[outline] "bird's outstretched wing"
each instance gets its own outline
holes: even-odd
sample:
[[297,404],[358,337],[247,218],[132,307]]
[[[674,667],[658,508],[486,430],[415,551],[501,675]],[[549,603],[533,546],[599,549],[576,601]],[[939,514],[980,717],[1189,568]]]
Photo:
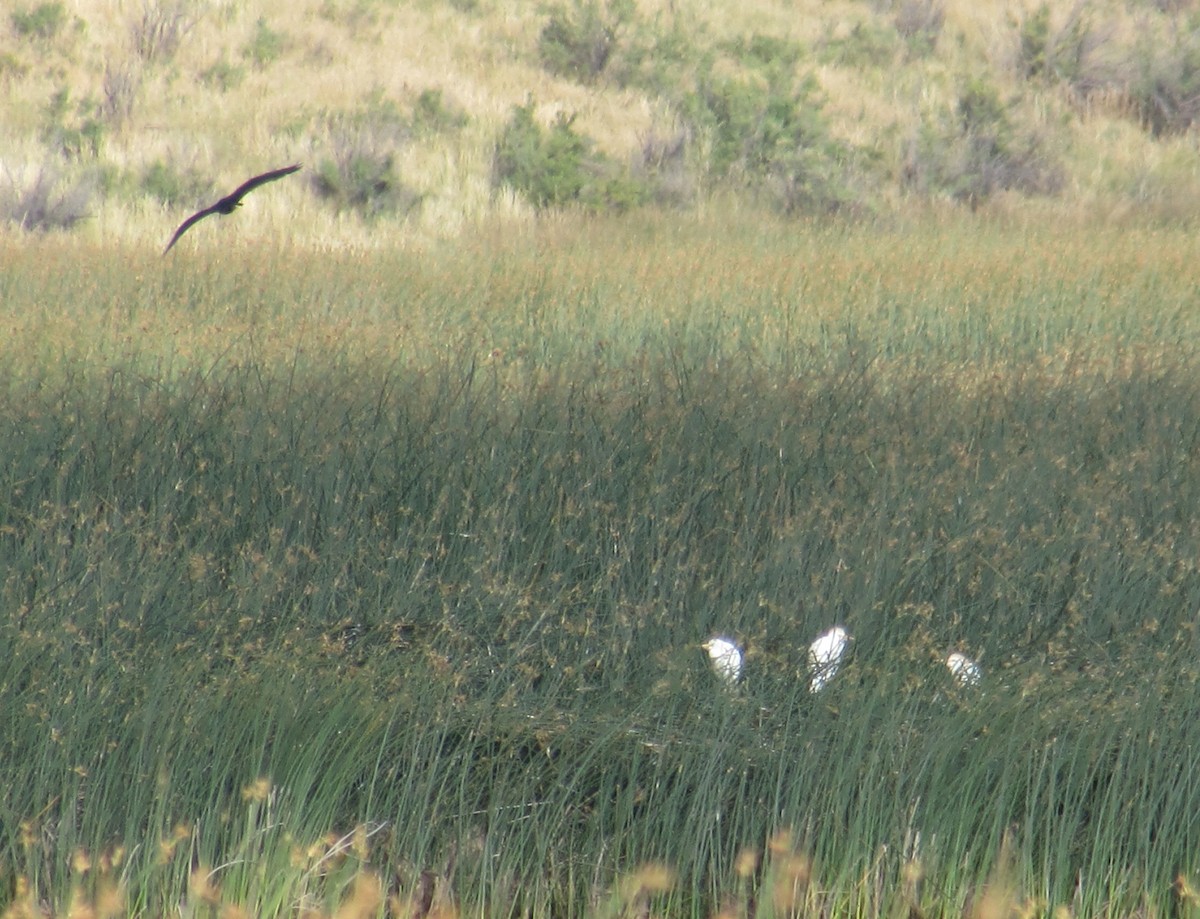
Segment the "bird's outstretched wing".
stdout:
[[197,212],[185,220],[179,227],[164,250],[162,255],[166,255],[184,233],[197,222],[205,217],[218,212],[218,207],[214,205]]
[[302,167],[298,164],[264,173],[248,180],[240,186],[224,200],[236,203],[252,190],[262,185],[298,171]]
[[180,237],[194,224],[205,217],[215,213],[229,214],[239,205],[242,198],[251,191],[259,186],[296,172],[302,167],[299,163],[293,165],[261,174],[246,181],[233,192],[209,207],[197,212],[181,224],[164,250],[163,255],[170,251]]

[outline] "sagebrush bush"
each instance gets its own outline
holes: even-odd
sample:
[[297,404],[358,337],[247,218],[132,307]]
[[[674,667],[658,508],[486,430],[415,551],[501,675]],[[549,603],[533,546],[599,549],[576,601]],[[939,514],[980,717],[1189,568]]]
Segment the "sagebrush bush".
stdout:
[[237,88],[244,81],[246,74],[245,68],[230,62],[223,56],[200,73],[200,79],[203,84],[220,92],[228,92]]
[[798,42],[787,38],[755,32],[750,35],[737,38],[731,41],[720,43],[719,50],[730,55],[744,65],[752,69],[773,73],[792,70],[806,57],[806,49]]
[[323,0],[316,12],[320,17],[345,29],[355,36],[371,34],[380,24],[380,12],[377,0],[355,0],[350,5],[338,0]]
[[111,63],[105,66],[102,88],[104,96],[101,111],[106,122],[118,128],[131,119],[142,81],[142,73],[139,65],[133,61],[122,64]]
[[137,56],[147,63],[168,61],[174,57],[183,40],[199,20],[199,7],[188,0],[143,0],[140,13],[130,23],[129,29],[132,46]]
[[58,229],[70,229],[89,216],[94,193],[94,183],[85,178],[71,179],[52,166],[43,166],[26,186],[9,175],[0,180],[0,218],[27,231],[44,231]]
[[828,34],[818,45],[818,58],[825,62],[855,69],[886,67],[893,62],[900,47],[897,30],[868,21],[858,21],[843,35]]
[[595,210],[618,211],[642,203],[646,190],[635,178],[593,148],[591,140],[574,129],[574,117],[560,114],[549,128],[544,128],[536,121],[534,101],[530,99],[523,105],[515,106],[494,147],[492,174],[493,186],[509,186],[537,208],[550,208],[576,205]]
[[1168,30],[1166,35],[1154,33],[1141,36],[1134,49],[1126,89],[1131,106],[1136,116],[1153,136],[1158,137],[1182,134],[1188,131],[1200,117],[1200,14],[1193,14],[1187,28]]
[[[317,120],[317,129],[339,140],[360,136],[368,145],[380,148],[399,149],[411,142],[415,133],[414,123],[415,117],[406,112],[396,100],[380,91],[374,91],[353,108],[324,112]],[[438,91],[426,91],[417,100],[416,109],[428,114],[441,112],[441,97]],[[430,116],[437,119],[438,113]]]
[[19,37],[46,40],[52,39],[59,34],[67,20],[67,11],[61,0],[49,0],[27,9],[10,12],[9,20],[14,31]]
[[50,97],[43,112],[41,135],[42,141],[59,155],[68,158],[94,158],[99,156],[107,128],[102,105],[90,97],[73,102],[65,85]]
[[253,34],[242,50],[242,57],[258,69],[264,69],[282,55],[287,44],[287,38],[283,33],[272,28],[267,24],[266,19],[261,17],[257,20]]
[[1048,60],[1051,54],[1050,39],[1051,10],[1048,4],[1044,2],[1031,13],[1025,16],[1019,25],[1019,36],[1018,63],[1025,76],[1041,76],[1053,69],[1052,60]]
[[15,79],[19,79],[27,74],[29,70],[29,66],[12,53],[7,51],[0,51],[0,83]]
[[926,121],[910,143],[905,157],[904,178],[908,184],[926,194],[944,194],[975,207],[999,191],[1012,190],[1027,194],[1054,194],[1062,185],[1062,169],[1039,135],[1018,129],[1010,116],[1012,105],[1003,101],[994,86],[979,77],[968,81],[959,95],[953,112],[941,118]]
[[641,139],[641,145],[634,163],[634,173],[647,188],[649,197],[657,204],[672,207],[686,207],[694,201],[697,193],[697,177],[689,161],[689,152],[692,145],[689,133],[686,129],[677,126],[665,131],[653,126]]
[[586,83],[592,83],[603,74],[616,49],[620,29],[631,18],[635,6],[626,0],[573,0],[571,6],[559,6],[552,9],[547,22],[539,35],[538,52],[542,65],[550,72]]
[[1070,91],[1072,101],[1081,102],[1100,91],[1115,86],[1115,76],[1110,62],[1102,54],[1112,41],[1112,29],[1101,28],[1093,22],[1092,13],[1084,3],[1078,3],[1061,22],[1056,22],[1049,3],[1042,3],[1017,23],[1017,67],[1024,78],[1058,83]]
[[176,207],[194,204],[212,195],[213,189],[212,182],[194,167],[183,169],[160,159],[154,161],[142,169],[137,179],[137,186],[139,191],[170,207]]
[[327,136],[327,150],[318,163],[312,182],[316,193],[339,210],[353,211],[363,218],[373,219],[386,215],[407,215],[421,204],[421,195],[401,180],[396,165],[396,155],[414,137],[413,119],[403,112],[394,100],[377,93],[356,108],[347,111],[328,113],[321,119],[322,129]]
[[360,145],[362,138],[340,141],[335,152],[319,161],[312,182],[318,196],[340,210],[351,211],[366,219],[374,219],[387,215],[407,215],[421,204],[421,195],[402,181],[396,169],[394,152]]
[[411,124],[414,132],[420,134],[436,133],[461,128],[469,122],[469,116],[461,107],[448,103],[441,89],[426,89],[419,94],[414,104]]
[[653,95],[671,99],[681,94],[695,72],[705,72],[712,63],[712,50],[704,43],[702,26],[684,29],[677,20],[664,25],[633,19],[621,35],[620,53],[609,63],[606,71],[614,82],[621,86],[635,86]]
[[898,0],[893,13],[893,22],[898,33],[906,42],[909,54],[915,58],[922,58],[932,54],[936,49],[937,41],[942,31],[945,18],[945,7],[944,0]]
[[852,153],[829,134],[815,80],[810,77],[796,79],[788,67],[768,66],[768,80],[711,77],[703,80],[699,89],[680,100],[681,117],[693,133],[702,138],[706,156],[703,167],[711,180],[730,182],[739,187],[763,194],[783,213],[828,213],[858,206],[859,196],[846,177]]

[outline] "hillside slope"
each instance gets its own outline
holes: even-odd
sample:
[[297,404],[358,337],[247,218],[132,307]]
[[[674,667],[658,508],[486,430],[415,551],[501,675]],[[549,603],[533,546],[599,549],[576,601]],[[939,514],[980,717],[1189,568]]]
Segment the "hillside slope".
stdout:
[[305,245],[380,245],[447,237],[488,218],[528,219],[538,211],[563,206],[612,211],[649,205],[687,210],[735,201],[792,214],[879,214],[943,203],[975,208],[1025,206],[1088,216],[1147,212],[1157,218],[1186,217],[1200,197],[1191,124],[1200,85],[1200,21],[1189,5],[1161,1],[1027,4],[938,0],[806,3],[760,0],[734,5],[702,0],[551,0],[543,5],[500,0],[247,0],[18,0],[0,21],[0,215],[8,232],[64,228],[102,238],[161,244],[186,215],[268,168],[301,161],[305,173],[248,198],[242,219],[196,228],[194,245],[282,236]]

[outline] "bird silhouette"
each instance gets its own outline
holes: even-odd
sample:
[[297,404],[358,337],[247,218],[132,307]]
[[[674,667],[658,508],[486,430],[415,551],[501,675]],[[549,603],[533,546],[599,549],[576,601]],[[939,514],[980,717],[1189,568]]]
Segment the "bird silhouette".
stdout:
[[162,255],[166,255],[184,233],[192,226],[203,218],[213,214],[230,214],[240,206],[245,195],[259,186],[296,172],[302,167],[298,164],[267,172],[250,179],[238,187],[235,191],[208,207],[195,213],[181,224],[164,250]]

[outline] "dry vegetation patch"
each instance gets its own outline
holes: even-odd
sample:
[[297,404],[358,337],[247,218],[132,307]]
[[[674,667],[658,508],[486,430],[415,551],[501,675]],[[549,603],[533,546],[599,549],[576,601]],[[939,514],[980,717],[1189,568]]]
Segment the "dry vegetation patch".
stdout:
[[[75,232],[138,239],[163,236],[176,216],[156,210],[137,178],[157,162],[220,179],[300,159],[315,169],[329,155],[325,125],[375,98],[410,112],[424,95],[438,92],[462,120],[380,151],[417,206],[358,207],[363,223],[347,219],[341,196],[318,197],[319,183],[277,192],[301,239],[345,245],[453,236],[497,213],[530,220],[529,190],[497,179],[492,152],[515,108],[530,102],[542,127],[566,117],[589,145],[612,161],[600,171],[629,185],[603,206],[700,207],[739,195],[751,206],[789,213],[886,214],[945,198],[983,207],[1009,193],[1052,197],[1060,212],[1121,207],[1178,219],[1195,196],[1193,171],[1163,152],[1191,130],[1195,48],[1187,8],[1103,3],[966,4],[937,0],[827,5],[803,11],[769,0],[741,6],[564,0],[543,7],[479,1],[399,6],[378,0],[227,3],[212,1],[29,0],[14,7],[0,25],[9,38],[0,67],[6,91],[0,113],[18,142],[5,151],[1,181],[19,187],[25,175],[53,167],[75,182],[91,176],[97,220],[81,222]],[[961,124],[964,98],[980,88],[997,102],[990,122]],[[730,159],[724,129],[758,143]],[[597,206],[587,195],[554,206]],[[249,235],[267,239],[278,231],[270,223]],[[980,172],[998,177],[971,184],[963,178]],[[555,174],[563,165],[542,161],[536,168]],[[801,117],[812,123],[803,134],[791,128]]]

